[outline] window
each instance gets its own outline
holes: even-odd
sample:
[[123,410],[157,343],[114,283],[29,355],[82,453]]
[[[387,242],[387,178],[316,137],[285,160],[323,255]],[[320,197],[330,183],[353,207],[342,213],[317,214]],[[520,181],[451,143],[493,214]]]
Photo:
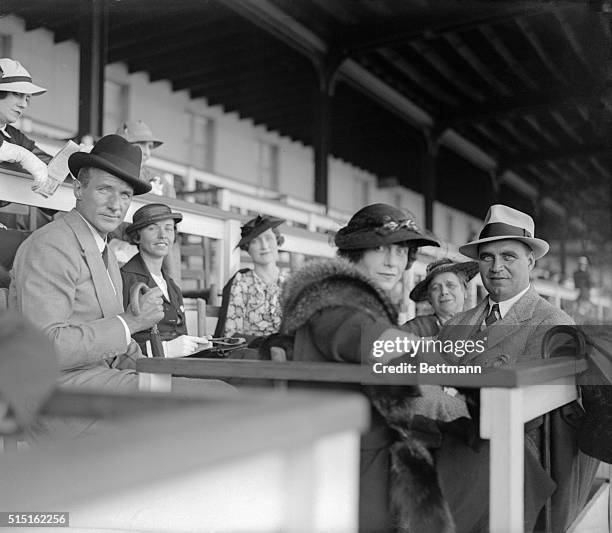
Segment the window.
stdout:
[[257,172],[258,184],[267,188],[277,190],[279,185],[278,182],[278,146],[263,140],[257,140]]
[[122,122],[128,119],[128,103],[129,89],[127,85],[108,80],[104,82],[104,116],[103,129],[104,135],[116,132]]
[[191,166],[211,173],[214,169],[215,123],[214,119],[193,113],[190,113],[189,159]]

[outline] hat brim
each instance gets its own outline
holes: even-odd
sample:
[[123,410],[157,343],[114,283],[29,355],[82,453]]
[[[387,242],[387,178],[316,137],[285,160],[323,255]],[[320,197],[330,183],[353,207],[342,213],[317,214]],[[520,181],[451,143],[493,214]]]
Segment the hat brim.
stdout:
[[235,248],[241,248],[248,244],[258,236],[269,229],[272,229],[279,226],[286,221],[282,219],[271,218],[267,218],[263,223],[256,227],[247,235],[241,238]]
[[538,260],[549,252],[549,244],[544,240],[532,237],[508,236],[493,236],[470,242],[460,247],[459,248],[459,252],[472,259],[479,260],[479,254],[478,249],[480,245],[490,242],[502,240],[517,240],[524,243],[532,249],[535,259]]
[[36,85],[30,82],[24,81],[14,82],[4,83],[0,84],[0,91],[13,92],[35,96],[37,96],[47,92],[47,89]]
[[161,220],[172,219],[177,223],[183,219],[183,215],[180,213],[170,212],[172,213],[162,213],[149,217],[148,218],[129,225],[125,229],[125,233],[128,235],[135,233],[136,231]]
[[71,155],[68,162],[69,169],[73,176],[77,179],[79,170],[84,167],[92,167],[107,171],[132,186],[134,195],[139,195],[147,193],[151,191],[151,185],[142,181],[139,177],[126,172],[121,168],[106,159],[95,154],[83,152],[78,152]]
[[428,299],[428,289],[431,282],[437,275],[449,272],[458,273],[462,273],[466,276],[468,283],[479,271],[479,264],[475,261],[468,261],[470,262],[455,263],[442,266],[429,274],[413,288],[409,295],[410,299],[416,302],[424,301]]
[[433,246],[438,247],[441,245],[435,240],[413,231],[406,228],[403,228],[387,234],[382,234],[370,229],[363,231],[352,232],[347,235],[341,234],[341,229],[336,235],[334,241],[337,248],[343,250],[376,248],[385,245],[408,241],[415,246],[419,247],[424,246]]

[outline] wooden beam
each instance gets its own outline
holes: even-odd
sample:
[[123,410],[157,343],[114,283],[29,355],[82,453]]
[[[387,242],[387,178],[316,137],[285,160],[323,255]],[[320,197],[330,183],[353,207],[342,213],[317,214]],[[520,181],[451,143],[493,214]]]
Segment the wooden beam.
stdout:
[[427,75],[420,71],[393,50],[388,48],[377,49],[377,54],[386,60],[396,69],[402,74],[406,76],[418,87],[424,90],[432,96],[450,106],[458,107],[461,103],[452,94],[439,87],[437,83],[431,80]]
[[521,30],[526,38],[535,50],[540,59],[557,80],[566,86],[567,81],[547,52],[544,48],[540,40],[531,27],[530,23],[524,18],[518,17],[514,19],[517,25]]
[[466,123],[487,121],[509,116],[517,116],[527,113],[535,113],[543,110],[556,109],[570,106],[577,107],[583,103],[597,100],[600,88],[592,86],[577,86],[568,90],[556,90],[538,94],[526,93],[507,99],[500,99],[481,105],[466,106],[459,112],[447,118],[447,124],[451,127]]
[[497,34],[491,26],[481,26],[479,29],[488,41],[489,43],[504,60],[514,74],[520,78],[523,82],[531,91],[535,91],[539,90],[539,86],[527,72],[525,68],[521,64],[514,56],[510,50]]
[[480,59],[466,44],[457,33],[447,33],[444,37],[450,45],[483,79],[487,83],[494,89],[505,97],[510,97],[514,94],[509,87],[500,81],[487,65],[484,64]]
[[565,133],[570,137],[576,142],[580,144],[584,144],[584,139],[579,135],[578,135],[574,129],[563,116],[561,112],[557,110],[551,110],[550,113],[553,118]]
[[450,32],[471,30],[486,24],[494,24],[501,23],[519,16],[527,16],[549,10],[547,6],[540,5],[517,9],[510,4],[502,11],[498,5],[495,11],[487,14],[483,7],[475,16],[473,12],[463,16],[451,11],[445,15],[436,10],[428,16],[410,20],[398,20],[396,28],[366,26],[362,25],[353,27],[342,40],[342,47],[347,50],[348,55],[352,56],[382,47],[404,45],[421,36],[425,33],[433,37],[443,36]]
[[[553,13],[558,22],[570,45],[570,46],[580,61],[586,68],[589,73],[592,71],[591,65],[587,59],[587,55],[574,30],[565,13],[558,9],[553,11]],[[581,13],[587,12],[586,8],[581,8]]]
[[612,155],[612,148],[601,145],[593,146],[586,146],[566,145],[554,150],[525,153],[520,154],[510,159],[504,159],[504,166],[513,169],[529,165],[569,161],[577,159],[587,158],[599,155]]
[[434,49],[422,39],[416,39],[408,44],[413,50],[434,67],[449,83],[458,89],[471,100],[484,101],[485,96],[478,88],[463,80],[461,75],[457,72],[455,68],[450,66]]
[[552,135],[545,127],[540,124],[536,117],[530,115],[526,115],[521,118],[526,122],[545,139],[549,143],[554,146],[559,146],[559,142],[557,138]]
[[79,33],[80,55],[79,84],[79,103],[78,130],[79,136],[90,134],[96,136],[102,136],[105,69],[107,52],[108,6],[106,0],[84,0],[79,3],[80,23]]

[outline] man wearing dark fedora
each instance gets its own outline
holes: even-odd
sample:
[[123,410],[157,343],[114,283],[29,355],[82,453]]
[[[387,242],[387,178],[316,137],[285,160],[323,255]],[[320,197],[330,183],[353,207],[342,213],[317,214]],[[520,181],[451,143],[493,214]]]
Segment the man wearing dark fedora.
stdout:
[[[535,237],[534,220],[527,214],[504,205],[490,206],[478,238],[460,247],[459,251],[468,257],[478,261],[480,274],[488,296],[474,308],[456,315],[441,329],[438,339],[442,341],[481,340],[485,343],[485,352],[466,355],[453,361],[457,364],[481,365],[485,367],[504,367],[542,357],[542,341],[546,332],[554,325],[573,325],[571,317],[542,298],[530,284],[530,273],[536,262],[548,252],[548,242]],[[525,531],[533,531],[539,513],[548,497],[552,495],[552,531],[564,531],[580,510],[588,493],[579,488],[589,485],[595,472],[592,461],[579,452],[574,442],[573,430],[556,411],[551,414],[552,434],[555,449],[550,475],[544,470],[535,451],[540,438],[536,419],[526,433],[525,460]],[[438,470],[444,490],[457,484],[453,482],[459,475],[470,480],[470,491],[445,490],[458,531],[488,531],[488,506],[482,503],[487,501],[488,481],[488,446],[475,451],[467,446],[453,446],[451,437],[442,447],[438,456]],[[569,404],[568,409],[580,408]]]
[[154,289],[144,295],[139,316],[123,309],[121,276],[114,254],[106,245],[107,235],[121,223],[131,203],[132,196],[149,192],[150,186],[139,179],[141,151],[117,135],[109,135],[99,140],[90,153],[78,152],[69,157],[69,168],[74,177],[75,208],[64,216],[36,231],[19,248],[13,265],[9,298],[10,304],[41,329],[53,340],[62,372],[59,384],[128,391],[137,389],[137,377],[133,370],[135,359],[142,355],[138,346],[131,338],[132,333],[150,328],[163,317],[161,290]]
[[[61,372],[59,385],[135,393],[138,388],[138,378],[134,369],[136,359],[143,356],[137,343],[131,338],[132,334],[150,329],[164,317],[162,290],[153,287],[141,297],[139,313],[124,309],[122,280],[116,258],[106,243],[107,236],[122,222],[131,203],[132,196],[150,192],[150,185],[140,180],[141,150],[118,135],[109,135],[100,139],[89,153],[79,152],[71,155],[68,162],[71,173],[77,178],[74,184],[76,207],[65,215],[33,233],[19,248],[12,268],[9,304],[21,313],[53,341]],[[216,389],[233,389],[219,380],[191,380],[177,377],[173,382],[173,391],[191,393]]]

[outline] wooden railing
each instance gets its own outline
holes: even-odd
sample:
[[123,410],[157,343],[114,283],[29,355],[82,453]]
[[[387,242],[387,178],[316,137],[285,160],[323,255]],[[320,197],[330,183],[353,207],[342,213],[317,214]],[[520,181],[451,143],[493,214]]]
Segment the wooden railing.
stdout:
[[586,370],[586,361],[568,357],[522,363],[513,368],[495,369],[483,369],[482,375],[462,374],[375,374],[368,366],[337,363],[278,362],[268,361],[187,359],[142,359],[136,362],[143,390],[171,390],[171,376],[268,379],[288,381],[371,384],[379,385],[394,384],[416,385],[421,384],[434,384],[457,387],[481,388],[481,410],[480,437],[490,440],[490,531],[499,533],[523,531],[523,474],[524,424],[528,421],[577,399],[576,375]]
[[335,531],[345,533],[356,532],[357,519],[359,452],[359,434],[368,425],[369,409],[365,401],[357,395],[292,393],[279,402],[277,395],[249,393],[187,399],[147,394],[124,396],[59,391],[50,399],[43,412],[54,417],[96,418],[101,426],[96,434],[76,439],[44,439],[31,449],[15,454],[0,454],[0,511],[46,512],[70,512],[70,531],[150,531],[176,533],[181,531],[256,532],[282,531],[292,533]]

